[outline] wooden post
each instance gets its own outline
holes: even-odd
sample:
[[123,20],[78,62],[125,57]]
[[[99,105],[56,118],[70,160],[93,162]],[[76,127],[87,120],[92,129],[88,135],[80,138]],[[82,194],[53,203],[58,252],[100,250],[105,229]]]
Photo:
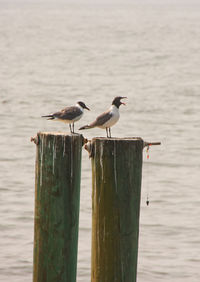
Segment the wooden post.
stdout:
[[34,140],[37,145],[36,164],[35,197],[35,216],[34,239],[34,265],[33,282],[76,282],[77,257],[78,236],[79,216],[80,186],[81,164],[81,159],[83,136],[77,134],[69,135],[62,133],[44,133],[39,132]]
[[121,139],[117,138],[94,138],[92,141],[92,176],[93,180],[92,209],[92,265],[91,282],[135,282],[137,273],[138,244],[139,230],[140,198],[141,190],[142,162],[143,140],[139,138],[135,139],[131,139],[125,138]]

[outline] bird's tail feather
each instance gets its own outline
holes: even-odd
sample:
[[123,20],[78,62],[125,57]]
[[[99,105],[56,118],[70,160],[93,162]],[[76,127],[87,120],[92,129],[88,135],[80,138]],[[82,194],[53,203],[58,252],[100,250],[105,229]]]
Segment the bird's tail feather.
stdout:
[[80,126],[79,130],[88,129],[92,128],[94,127],[90,125],[86,125],[81,127]]
[[47,117],[49,121],[50,120],[54,119],[54,116],[52,115],[46,115],[41,117]]

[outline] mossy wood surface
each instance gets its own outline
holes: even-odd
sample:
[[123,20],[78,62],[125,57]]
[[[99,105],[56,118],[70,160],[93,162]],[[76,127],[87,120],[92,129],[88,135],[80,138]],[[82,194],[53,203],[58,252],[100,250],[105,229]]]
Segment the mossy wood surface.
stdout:
[[92,263],[91,282],[135,282],[137,278],[137,267],[138,249],[139,227],[140,201],[141,189],[142,165],[142,161],[143,139],[121,139],[95,138],[92,140],[93,146],[92,171],[93,182],[92,207]]
[[78,236],[79,218],[80,186],[81,163],[82,139],[82,135],[69,135],[62,133],[38,133],[38,141],[36,157],[36,174],[35,197],[35,216],[34,239],[34,265],[33,282],[76,282],[77,257]]

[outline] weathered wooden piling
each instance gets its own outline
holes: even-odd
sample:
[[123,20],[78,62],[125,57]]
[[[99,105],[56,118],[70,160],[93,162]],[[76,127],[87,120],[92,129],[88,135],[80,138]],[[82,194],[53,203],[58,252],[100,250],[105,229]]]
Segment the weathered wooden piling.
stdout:
[[36,162],[35,197],[35,215],[34,238],[34,259],[33,282],[76,282],[77,257],[78,236],[79,216],[80,188],[81,162],[81,157],[83,137],[77,134],[69,135],[62,133],[44,133],[39,132],[34,140],[37,145]]
[[144,142],[139,138],[134,139],[128,138],[118,139],[120,138],[94,138],[92,141],[92,176],[93,180],[92,209],[92,261],[91,282],[135,282],[137,274],[138,243],[139,233],[140,199],[141,191],[142,161],[142,154]]

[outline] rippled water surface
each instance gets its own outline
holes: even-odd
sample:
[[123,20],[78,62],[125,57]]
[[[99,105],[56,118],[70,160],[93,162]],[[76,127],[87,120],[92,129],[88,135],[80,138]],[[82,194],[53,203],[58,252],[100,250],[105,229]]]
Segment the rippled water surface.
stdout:
[[[127,106],[120,108],[121,116],[119,122],[112,130],[113,136],[140,136],[147,141],[161,141],[163,145],[151,148],[149,162],[144,151],[143,179],[140,224],[140,241],[138,271],[138,282],[198,282],[200,274],[200,226],[200,204],[199,189],[200,175],[199,145],[200,133],[200,3],[196,1],[105,1],[51,1],[0,1],[0,151],[1,176],[0,181],[0,281],[30,282],[32,278],[34,183],[35,146],[29,139],[39,131],[68,131],[68,127],[63,124],[42,120],[40,116],[73,104],[82,99],[93,111],[85,113],[84,117],[75,125],[76,129],[94,119],[96,115],[108,108],[113,98],[118,95],[127,96]],[[78,282],[90,281],[91,209],[91,170],[87,152],[83,151],[80,222],[78,266]],[[85,137],[105,136],[105,132],[99,128],[84,132]],[[145,206],[147,192],[150,198],[150,207]]]

